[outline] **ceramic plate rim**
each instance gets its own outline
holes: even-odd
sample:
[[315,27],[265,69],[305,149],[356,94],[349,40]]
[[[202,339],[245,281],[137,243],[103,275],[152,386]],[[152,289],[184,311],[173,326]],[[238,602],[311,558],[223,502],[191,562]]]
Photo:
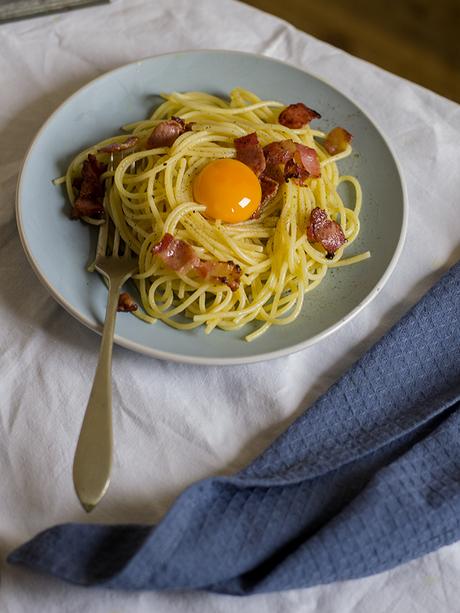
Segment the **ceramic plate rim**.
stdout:
[[26,238],[22,219],[21,196],[24,185],[25,171],[36,144],[54,118],[72,99],[91,87],[100,80],[132,66],[166,56],[198,54],[202,53],[229,54],[250,56],[293,68],[324,84],[349,100],[375,129],[384,142],[393,159],[401,187],[402,197],[402,223],[397,245],[385,271],[377,281],[372,289],[360,303],[334,324],[317,334],[305,340],[281,349],[249,356],[229,357],[210,357],[163,351],[141,344],[119,335],[114,334],[114,343],[136,352],[159,359],[175,362],[202,365],[234,365],[254,363],[278,358],[292,354],[307,348],[328,337],[352,319],[374,299],[385,285],[394,270],[402,252],[407,232],[408,217],[407,190],[400,162],[392,146],[379,126],[361,107],[355,100],[324,79],[299,67],[292,63],[261,54],[235,50],[217,49],[191,49],[170,52],[149,56],[121,65],[94,78],[78,89],[57,106],[37,132],[25,154],[18,177],[15,204],[16,220],[21,243],[29,263],[40,281],[57,302],[79,322],[100,335],[102,331],[102,327],[88,319],[79,309],[68,302],[64,297],[47,279],[29,246]]

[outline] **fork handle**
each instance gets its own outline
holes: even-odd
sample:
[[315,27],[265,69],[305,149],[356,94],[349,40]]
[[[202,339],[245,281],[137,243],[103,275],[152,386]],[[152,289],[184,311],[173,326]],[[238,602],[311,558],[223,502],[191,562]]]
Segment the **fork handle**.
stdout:
[[112,462],[113,434],[112,427],[112,397],[111,374],[113,338],[119,294],[122,282],[114,282],[109,280],[109,294],[98,362],[90,395],[76,449],[73,467],[73,480],[76,493],[84,509],[89,512],[97,505],[104,495],[109,485]]

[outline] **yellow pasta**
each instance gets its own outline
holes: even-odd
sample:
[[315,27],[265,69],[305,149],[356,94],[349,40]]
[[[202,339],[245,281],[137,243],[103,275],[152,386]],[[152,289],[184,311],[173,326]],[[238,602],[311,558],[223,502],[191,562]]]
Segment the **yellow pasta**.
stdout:
[[[83,162],[90,152],[110,166],[103,176],[106,186],[105,207],[123,240],[139,257],[139,272],[134,277],[143,307],[133,314],[150,323],[160,320],[173,327],[185,330],[201,326],[209,333],[216,328],[233,330],[245,327],[246,340],[253,341],[274,325],[286,325],[294,321],[301,311],[305,293],[314,289],[324,278],[329,268],[356,263],[368,257],[368,252],[345,259],[342,255],[358,236],[362,194],[356,177],[340,175],[337,162],[351,154],[351,145],[342,153],[331,157],[321,145],[322,132],[311,128],[290,129],[278,123],[278,116],[284,105],[275,101],[263,101],[251,92],[238,88],[231,92],[229,101],[201,92],[163,94],[164,100],[149,119],[125,126],[125,130],[145,143],[152,131],[162,120],[177,116],[193,125],[170,146],[112,155],[98,152],[102,146],[126,140],[126,135],[110,138],[80,153],[69,166],[65,181],[71,203],[75,200],[73,182],[80,175]],[[308,179],[301,185],[291,180],[282,184],[276,195],[263,209],[259,218],[237,223],[227,223],[204,216],[206,208],[193,200],[193,179],[212,160],[236,157],[234,139],[255,131],[262,147],[274,141],[290,139],[316,149],[321,166],[321,177]],[[223,283],[169,270],[162,260],[152,253],[152,249],[166,233],[189,243],[202,260],[232,261],[241,267],[242,275],[238,289],[233,291]],[[325,209],[329,217],[340,224],[347,241],[330,260],[322,246],[308,242],[306,231],[311,212],[316,206]],[[345,182],[352,183],[356,200],[351,208],[344,206],[338,187]]]

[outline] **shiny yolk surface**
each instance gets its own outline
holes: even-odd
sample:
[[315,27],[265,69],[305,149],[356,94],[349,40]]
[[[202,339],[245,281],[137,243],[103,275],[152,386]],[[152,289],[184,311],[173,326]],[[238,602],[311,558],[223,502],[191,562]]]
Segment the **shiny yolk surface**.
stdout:
[[207,164],[196,177],[193,183],[194,199],[200,204],[206,205],[206,216],[229,223],[235,223],[248,220],[261,203],[261,188],[258,178],[250,168],[238,160],[232,159],[219,159]]

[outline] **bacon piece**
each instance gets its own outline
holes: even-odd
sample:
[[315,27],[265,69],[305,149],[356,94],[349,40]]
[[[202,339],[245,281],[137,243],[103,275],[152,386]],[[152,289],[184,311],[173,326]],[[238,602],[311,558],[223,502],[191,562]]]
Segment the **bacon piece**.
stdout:
[[262,211],[265,206],[271,199],[275,197],[278,191],[279,187],[279,181],[276,180],[267,175],[263,174],[259,179],[262,191],[261,202],[259,206],[253,214],[252,213],[251,219],[258,219],[260,216]]
[[78,197],[75,201],[71,211],[71,219],[79,219],[83,217],[88,217],[92,219],[103,219],[105,214],[103,205],[90,199],[85,199]]
[[82,167],[81,178],[77,178],[74,182],[74,186],[80,191],[73,205],[71,216],[72,219],[78,219],[82,217],[90,217],[96,219],[100,219],[104,217],[103,197],[104,197],[104,187],[100,179],[101,175],[106,171],[106,165],[99,163],[95,155],[89,154],[87,160],[84,161]]
[[181,273],[186,273],[193,270],[204,279],[216,280],[225,284],[233,291],[237,289],[239,285],[241,274],[241,270],[240,266],[232,262],[209,261],[201,260],[196,253],[191,245],[184,241],[179,239],[175,239],[171,234],[166,233],[158,244],[153,247],[152,252],[160,257],[168,268]]
[[267,165],[268,166],[280,164],[284,164],[292,158],[296,150],[295,143],[290,138],[285,140],[272,142],[265,146],[263,150]]
[[301,184],[309,175],[307,171],[301,165],[297,163],[292,159],[286,163],[284,170],[284,178],[286,182],[290,179],[294,179],[298,180]]
[[292,129],[298,129],[307,126],[312,120],[321,118],[321,115],[314,110],[308,107],[301,102],[297,103],[291,104],[284,109],[280,114],[278,120],[280,124]]
[[275,141],[265,146],[263,150],[266,161],[266,166],[264,172],[259,178],[262,190],[262,195],[261,204],[251,218],[256,219],[260,216],[262,207],[272,198],[276,195],[279,185],[293,177],[301,182],[308,177],[319,177],[321,173],[320,163],[317,154],[315,150],[300,143],[296,143],[291,139],[287,139],[280,141]]
[[140,139],[136,136],[130,136],[123,142],[119,142],[111,143],[99,149],[98,151],[104,153],[115,153],[132,149],[136,146]]
[[348,145],[352,140],[352,134],[343,128],[337,126],[328,133],[324,142],[324,146],[330,155],[333,155],[345,151]]
[[265,169],[266,163],[263,151],[258,140],[257,133],[253,132],[244,136],[234,139],[234,143],[236,150],[236,155],[237,159],[249,167],[259,177]]
[[[275,141],[265,146],[263,151],[266,159],[266,168],[260,180],[262,189],[262,204],[264,204],[277,193],[278,189],[273,186],[273,181],[279,185],[285,181],[284,172],[285,165],[291,160],[296,150],[295,144],[290,138],[282,141]],[[255,214],[254,219],[260,215],[260,206]]]
[[162,121],[154,128],[147,141],[147,148],[170,147],[176,140],[180,136],[185,132],[191,130],[191,124],[186,124],[182,118],[173,116],[171,119]]
[[303,167],[308,174],[308,176],[317,178],[321,176],[321,168],[318,156],[316,150],[300,143],[295,143],[296,147],[296,152],[294,155],[294,161]]
[[198,274],[205,279],[218,281],[228,286],[232,291],[236,291],[239,286],[242,271],[240,266],[232,261],[225,262],[215,261],[207,261],[201,260],[199,267],[197,269]]
[[200,259],[191,245],[186,242],[179,239],[175,239],[171,234],[166,233],[158,244],[153,247],[152,252],[161,258],[168,268],[184,274],[200,265]]
[[277,194],[279,187],[279,182],[275,180],[269,176],[262,175],[260,178],[260,182],[262,190],[261,205],[259,206],[263,206]]
[[341,227],[338,223],[329,219],[326,212],[322,209],[317,207],[312,210],[310,217],[310,223],[307,229],[307,236],[310,242],[319,242],[327,252],[326,259],[332,259],[335,253],[346,241],[345,236]]
[[[273,180],[279,184],[282,184],[284,181],[284,168],[280,165],[267,165],[262,176],[259,179],[263,177]],[[264,187],[261,185],[262,189]]]
[[79,197],[84,198],[94,197],[95,198],[102,198],[104,194],[104,187],[100,180],[102,174],[106,171],[107,167],[105,164],[99,163],[95,155],[89,154],[87,159],[83,163],[82,167]]
[[[266,157],[267,167],[265,174],[280,182],[293,178],[303,180],[308,177],[319,177],[321,173],[320,163],[317,154],[315,150],[300,143],[297,143],[289,139],[281,141],[276,141],[268,144],[264,149],[264,153]],[[281,178],[280,176],[280,165],[284,163],[284,170]]]
[[138,306],[131,296],[128,292],[122,292],[119,297],[117,308],[117,312],[132,312],[137,310]]
[[291,178],[295,178],[302,182],[305,179],[309,177],[319,177],[321,174],[321,169],[318,157],[315,149],[306,146],[300,143],[295,143],[296,151],[292,159],[285,164],[284,177],[286,181]]

